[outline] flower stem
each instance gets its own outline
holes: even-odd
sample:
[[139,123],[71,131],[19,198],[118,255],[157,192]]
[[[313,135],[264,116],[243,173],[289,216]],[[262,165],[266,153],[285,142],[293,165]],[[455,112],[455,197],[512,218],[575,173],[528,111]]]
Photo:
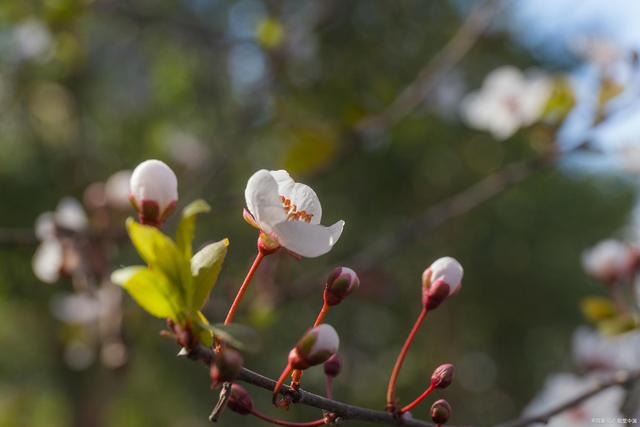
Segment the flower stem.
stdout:
[[255,409],[252,409],[251,414],[260,419],[264,421],[278,425],[292,427],[315,427],[324,425],[326,423],[324,418],[313,421],[305,422],[291,422],[274,418],[260,412]]
[[292,367],[289,363],[285,369],[284,369],[275,386],[273,391],[273,395],[272,400],[275,405],[276,403],[278,394],[282,386],[286,380],[286,379],[291,372],[292,371]]
[[404,344],[398,356],[388,383],[387,394],[387,410],[391,412],[395,411],[395,391],[397,379],[401,368],[407,353],[413,341],[418,330],[425,318],[427,313],[427,305],[425,302],[417,319]]
[[[330,306],[325,302],[324,302],[322,307],[318,314],[316,319],[312,327],[314,328],[320,325],[324,318],[328,312]],[[295,389],[299,387],[300,383],[303,373],[301,370],[294,370],[292,376],[291,387]]]
[[412,402],[409,404],[405,406],[400,409],[400,413],[403,413],[411,410],[412,409],[425,399],[435,388],[433,385],[430,385],[425,391]]
[[329,399],[333,400],[333,377],[329,375],[326,375],[326,397]]
[[313,325],[313,327],[318,327],[326,315],[329,309],[329,305],[325,302],[322,307]]
[[249,285],[258,267],[265,256],[265,254],[263,251],[259,250],[252,265],[247,274],[229,310],[225,320],[224,324],[227,325],[232,322],[233,318],[241,300]]

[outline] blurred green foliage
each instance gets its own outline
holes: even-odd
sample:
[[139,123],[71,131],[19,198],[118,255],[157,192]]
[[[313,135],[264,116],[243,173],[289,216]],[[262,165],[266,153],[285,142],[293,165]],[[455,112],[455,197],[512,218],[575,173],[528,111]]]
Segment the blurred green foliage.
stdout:
[[[448,2],[315,1],[185,0],[175,2],[103,0],[0,1],[0,182],[3,197],[0,219],[2,230],[31,227],[36,216],[67,194],[81,198],[85,186],[151,157],[166,160],[177,172],[182,206],[201,196],[212,206],[212,214],[201,218],[194,249],[228,235],[231,243],[220,281],[204,311],[211,321],[221,320],[255,253],[256,232],[241,219],[245,181],[257,168],[288,168],[296,179],[312,186],[322,199],[327,224],[345,218],[346,230],[334,250],[322,258],[298,261],[282,253],[265,260],[236,320],[252,324],[264,339],[261,353],[246,356],[247,366],[273,377],[281,371],[290,348],[317,315],[326,274],[386,232],[392,232],[428,208],[512,161],[534,157],[551,141],[524,131],[505,143],[465,128],[443,110],[438,93],[431,94],[420,109],[381,135],[365,139],[353,132],[353,125],[368,113],[379,113],[456,31],[462,19]],[[344,371],[336,381],[337,399],[382,409],[386,382],[398,350],[419,310],[420,274],[437,256],[454,255],[466,267],[462,292],[431,315],[409,355],[399,380],[399,396],[405,402],[423,390],[435,366],[450,361],[458,367],[455,383],[443,393],[455,409],[451,422],[488,424],[514,416],[539,387],[547,373],[571,366],[568,338],[580,319],[580,297],[600,292],[581,272],[578,258],[583,248],[624,225],[633,202],[633,188],[618,179],[573,175],[552,167],[464,216],[450,221],[376,261],[370,271],[361,271],[361,290],[330,312],[327,319],[341,334]],[[51,295],[71,287],[65,280],[51,287],[38,282],[29,269],[33,246],[2,245],[0,260],[0,427],[67,426],[204,426],[215,397],[203,366],[175,357],[176,344],[158,335],[162,322],[146,314],[128,298],[124,326],[132,360],[115,372],[95,364],[78,373],[64,365],[62,346],[68,327],[52,319],[48,309]],[[532,60],[498,33],[481,40],[450,77],[460,76],[467,88],[477,87],[488,70],[507,62],[526,67]],[[321,369],[304,375],[304,388],[322,391]],[[317,411],[299,407],[281,416],[299,420],[317,418]],[[256,425],[256,421],[226,412],[220,425]],[[258,406],[270,414],[269,394],[250,389]],[[131,249],[117,255],[117,266],[140,263]],[[426,404],[413,415],[427,417]],[[166,227],[175,230],[175,217]]]

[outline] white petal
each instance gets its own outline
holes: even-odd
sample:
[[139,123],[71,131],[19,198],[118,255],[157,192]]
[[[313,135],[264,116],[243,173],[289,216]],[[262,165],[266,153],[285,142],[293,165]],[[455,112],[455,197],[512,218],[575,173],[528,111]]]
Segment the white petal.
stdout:
[[64,254],[62,246],[57,239],[51,238],[42,242],[37,249],[32,260],[32,266],[34,273],[38,279],[46,283],[53,283],[57,281],[59,277],[59,273],[63,263],[64,258]]
[[311,258],[320,256],[330,251],[333,246],[338,240],[342,232],[345,222],[341,220],[329,227],[317,224],[312,224],[301,221],[286,221],[275,225],[273,229],[280,244],[287,249],[301,256]]
[[455,259],[451,257],[442,257],[431,264],[430,269],[432,273],[431,281],[434,283],[440,279],[450,286],[450,294],[454,293],[459,289],[463,275],[463,269],[460,263]]
[[339,336],[333,327],[328,324],[321,324],[310,331],[309,333],[316,333],[316,340],[309,352],[310,356],[320,352],[326,352],[334,354],[338,351],[339,345]]
[[264,231],[268,233],[272,232],[273,225],[285,221],[286,217],[283,206],[278,193],[278,185],[275,178],[266,170],[259,170],[251,176],[247,183],[245,191],[245,196],[247,208]]
[[287,194],[289,194],[296,182],[290,177],[289,173],[285,170],[278,170],[276,171],[270,171],[270,173],[276,181],[278,185],[278,194],[287,197]]

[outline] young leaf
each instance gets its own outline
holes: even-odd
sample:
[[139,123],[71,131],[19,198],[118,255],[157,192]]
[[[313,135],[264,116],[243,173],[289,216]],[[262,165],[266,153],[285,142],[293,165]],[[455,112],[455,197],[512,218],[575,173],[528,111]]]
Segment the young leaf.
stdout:
[[152,315],[161,318],[170,318],[177,320],[178,315],[185,310],[184,304],[178,289],[168,281],[166,277],[161,273],[142,266],[133,266],[114,271],[111,277],[112,281],[126,289],[132,298],[145,310]]
[[139,254],[151,269],[161,271],[171,283],[176,285],[178,289],[182,289],[183,297],[187,295],[186,290],[191,288],[191,283],[192,279],[188,261],[172,240],[155,227],[139,224],[130,217],[126,223],[127,229],[130,237]]
[[212,331],[215,338],[241,351],[256,352],[259,347],[259,338],[256,332],[252,328],[240,324],[232,323],[227,325],[221,324],[209,325],[209,329]]
[[210,212],[211,208],[204,200],[199,199],[194,201],[185,207],[182,212],[182,217],[178,226],[176,237],[176,243],[179,249],[184,255],[186,259],[191,259],[192,255],[192,242],[195,230],[195,221],[198,214]]
[[581,309],[584,316],[588,321],[597,323],[597,322],[615,317],[617,312],[613,301],[608,298],[599,296],[589,296],[581,300]]
[[226,238],[218,242],[210,244],[206,246],[193,256],[191,260],[191,272],[193,276],[193,288],[190,303],[190,308],[194,311],[199,310],[205,303],[210,293],[216,282],[229,246],[229,240]]

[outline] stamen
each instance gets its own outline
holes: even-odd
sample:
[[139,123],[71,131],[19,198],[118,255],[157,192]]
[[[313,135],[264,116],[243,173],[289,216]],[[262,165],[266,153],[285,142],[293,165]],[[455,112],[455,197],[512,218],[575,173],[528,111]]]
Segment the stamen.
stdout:
[[287,216],[287,220],[294,221],[302,220],[310,224],[313,214],[310,214],[305,211],[298,211],[297,206],[291,203],[291,200],[283,196],[279,196],[283,204],[283,208]]

